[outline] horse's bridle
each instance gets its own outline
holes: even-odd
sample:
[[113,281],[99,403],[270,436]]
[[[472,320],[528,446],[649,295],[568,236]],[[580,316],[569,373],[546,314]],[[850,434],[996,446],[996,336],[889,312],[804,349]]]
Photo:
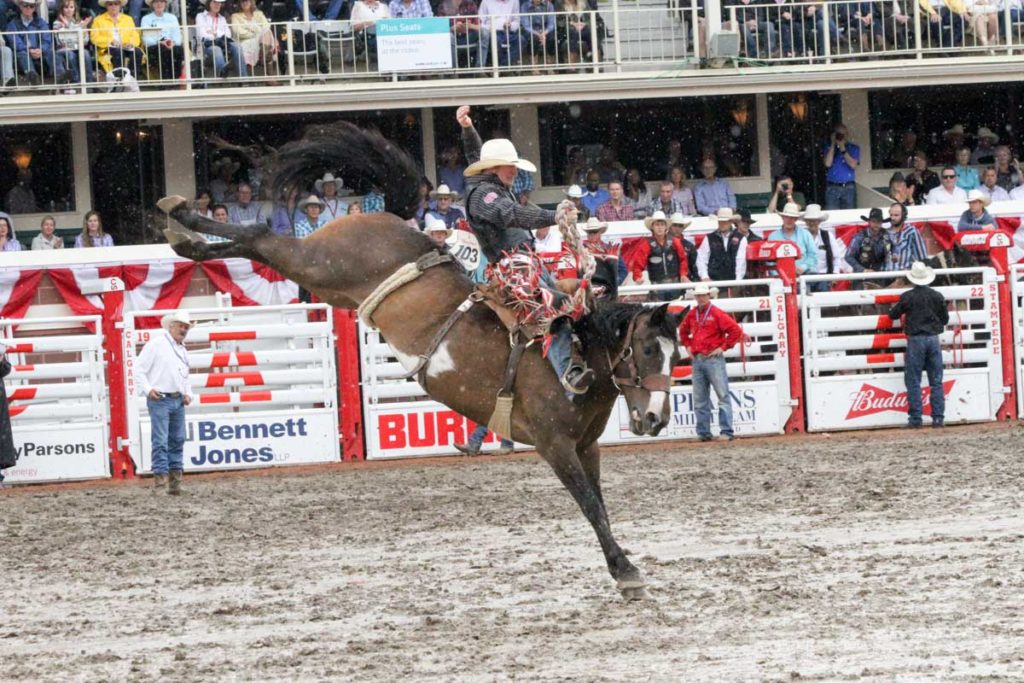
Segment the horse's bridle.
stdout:
[[[632,387],[645,389],[650,392],[659,391],[669,392],[671,387],[671,374],[654,373],[641,377],[634,358],[631,345],[632,337],[636,321],[636,316],[630,322],[625,337],[625,342],[622,349],[613,360],[607,352],[609,365],[611,369],[613,384],[621,391],[622,387]],[[619,373],[619,369],[624,366],[628,375],[624,376]]]

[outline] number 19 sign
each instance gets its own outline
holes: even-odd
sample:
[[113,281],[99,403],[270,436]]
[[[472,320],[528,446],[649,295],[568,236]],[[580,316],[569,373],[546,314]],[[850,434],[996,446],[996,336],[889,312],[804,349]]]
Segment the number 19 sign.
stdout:
[[431,18],[401,19],[382,19],[375,23],[377,42],[379,72],[431,70],[452,67],[452,58],[450,24],[447,18],[435,17]]

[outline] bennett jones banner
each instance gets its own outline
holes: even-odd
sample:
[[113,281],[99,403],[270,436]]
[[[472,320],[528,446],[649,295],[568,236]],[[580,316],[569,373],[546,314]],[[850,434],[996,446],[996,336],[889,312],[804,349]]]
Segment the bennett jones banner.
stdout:
[[[808,386],[807,396],[809,428],[815,430],[857,429],[904,425],[907,421],[907,396],[901,372],[882,375],[861,375],[818,378]],[[945,423],[993,420],[996,407],[990,400],[988,371],[945,370],[943,386],[946,402]],[[923,412],[926,417],[931,415],[931,398],[926,376],[922,376]]]
[[389,19],[379,20],[375,23],[379,71],[384,72],[427,70],[452,68],[452,50],[449,18]]
[[[367,416],[367,459],[375,459],[439,455],[456,453],[452,443],[464,443],[476,424],[457,413],[431,400],[370,406]],[[782,432],[777,389],[773,383],[736,383],[730,387],[730,398],[733,408],[734,427],[737,434],[770,434]],[[670,424],[657,440],[696,438],[691,389],[687,386],[675,388],[672,393],[673,413]],[[629,430],[628,408],[621,396],[601,439],[602,445],[656,440],[650,437],[636,437]],[[483,450],[496,448],[495,438],[489,434]],[[712,421],[717,425],[717,408],[713,397]]]
[[91,479],[109,476],[108,446],[105,425],[60,425],[58,429],[51,425],[15,426],[13,430],[15,447],[19,455],[17,466],[4,471],[5,479],[12,483],[20,483]]
[[[232,469],[278,465],[335,461],[339,460],[339,443],[333,410],[328,409],[286,413],[242,413],[231,415],[186,415],[186,441],[184,449],[184,468],[186,472]],[[144,415],[140,421],[141,440],[140,445],[141,456],[140,471],[152,472],[152,459],[150,421]]]

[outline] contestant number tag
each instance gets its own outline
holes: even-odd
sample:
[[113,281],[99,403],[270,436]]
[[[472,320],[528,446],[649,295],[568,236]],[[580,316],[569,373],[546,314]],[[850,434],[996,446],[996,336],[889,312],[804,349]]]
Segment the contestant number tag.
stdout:
[[475,235],[464,230],[455,230],[453,233],[446,241],[452,254],[467,271],[472,272],[476,270],[479,266],[481,261],[481,251],[478,240]]

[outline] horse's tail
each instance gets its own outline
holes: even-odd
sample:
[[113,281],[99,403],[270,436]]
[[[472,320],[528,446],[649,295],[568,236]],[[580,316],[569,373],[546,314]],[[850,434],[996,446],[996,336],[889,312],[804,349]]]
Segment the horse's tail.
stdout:
[[385,195],[385,210],[404,219],[413,218],[419,206],[418,190],[422,174],[417,165],[408,154],[376,131],[364,130],[346,121],[328,125],[310,126],[301,140],[286,144],[281,148],[275,160],[273,185],[275,197],[284,196],[294,188],[307,189],[326,172],[338,172],[348,187],[376,187]]

